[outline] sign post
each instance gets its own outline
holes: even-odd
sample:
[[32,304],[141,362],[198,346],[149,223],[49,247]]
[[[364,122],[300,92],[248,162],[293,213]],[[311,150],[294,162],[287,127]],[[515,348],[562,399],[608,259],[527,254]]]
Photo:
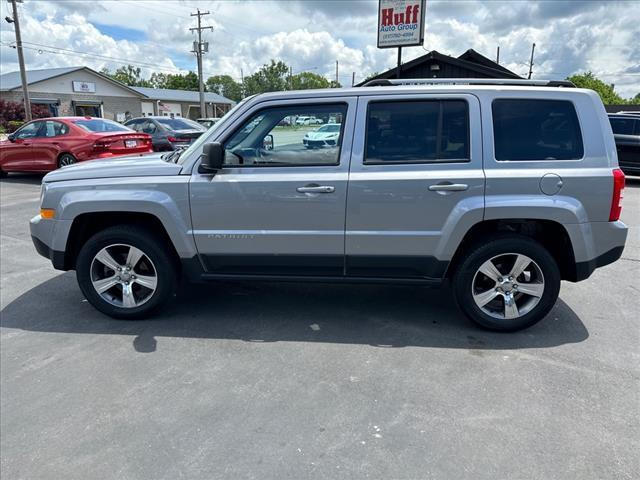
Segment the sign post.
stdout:
[[418,46],[424,43],[425,0],[379,0],[377,48],[398,48],[398,61],[396,74],[398,79],[401,76],[402,46]]

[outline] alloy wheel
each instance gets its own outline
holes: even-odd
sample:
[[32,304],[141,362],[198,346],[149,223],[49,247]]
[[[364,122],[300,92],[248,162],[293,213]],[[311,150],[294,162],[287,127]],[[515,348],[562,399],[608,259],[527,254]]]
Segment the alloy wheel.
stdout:
[[115,306],[123,308],[133,308],[141,306],[151,298],[157,289],[158,283],[157,271],[151,259],[141,250],[131,245],[123,244],[113,244],[101,249],[93,258],[90,269],[90,278],[94,289],[105,301]]
[[495,256],[483,263],[475,273],[471,287],[475,304],[486,314],[498,319],[514,319],[524,316],[535,308],[542,298],[545,288],[545,283],[542,271],[536,262],[526,255],[514,253],[508,253]]

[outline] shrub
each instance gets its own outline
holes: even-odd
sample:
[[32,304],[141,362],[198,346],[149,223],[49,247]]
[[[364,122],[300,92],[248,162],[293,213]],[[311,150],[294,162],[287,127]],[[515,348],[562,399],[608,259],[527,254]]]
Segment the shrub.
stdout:
[[[25,119],[23,103],[1,99],[0,100],[0,126],[10,133],[23,124]],[[50,113],[48,108],[41,105],[36,105],[32,104],[31,106],[32,118],[42,118],[49,117]]]

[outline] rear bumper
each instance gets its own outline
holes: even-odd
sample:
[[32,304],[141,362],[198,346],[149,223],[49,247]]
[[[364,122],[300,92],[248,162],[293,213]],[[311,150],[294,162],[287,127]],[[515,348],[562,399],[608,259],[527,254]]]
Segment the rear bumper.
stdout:
[[612,263],[619,259],[624,249],[628,231],[627,226],[621,221],[613,222],[595,222],[579,224],[564,225],[570,237],[573,246],[576,265],[575,279],[570,280],[579,281],[589,278],[595,269]]
[[625,246],[620,246],[614,248],[603,254],[589,261],[581,262],[576,263],[576,281],[581,281],[589,278],[596,268],[602,267],[617,261],[621,256]]

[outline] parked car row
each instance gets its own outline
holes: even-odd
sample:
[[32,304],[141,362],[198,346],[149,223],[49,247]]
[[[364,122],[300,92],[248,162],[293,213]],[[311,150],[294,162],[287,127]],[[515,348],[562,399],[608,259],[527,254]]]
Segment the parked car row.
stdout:
[[151,135],[136,132],[125,126],[107,119],[88,117],[53,117],[34,120],[27,123],[8,136],[7,140],[0,142],[0,175],[4,176],[8,172],[46,172],[81,161],[127,155],[148,153],[153,151]]

